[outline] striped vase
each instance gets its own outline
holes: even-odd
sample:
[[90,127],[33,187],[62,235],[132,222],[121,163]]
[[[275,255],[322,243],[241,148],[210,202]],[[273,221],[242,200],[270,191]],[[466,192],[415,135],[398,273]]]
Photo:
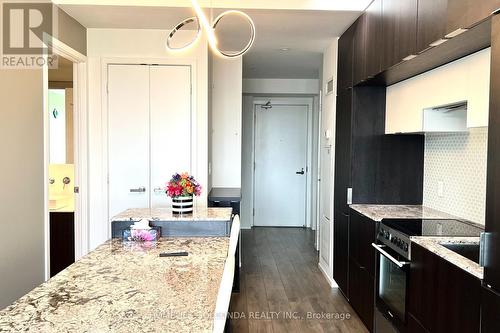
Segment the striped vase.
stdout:
[[181,197],[176,197],[172,198],[172,210],[173,214],[189,214],[193,212],[193,196],[179,196]]

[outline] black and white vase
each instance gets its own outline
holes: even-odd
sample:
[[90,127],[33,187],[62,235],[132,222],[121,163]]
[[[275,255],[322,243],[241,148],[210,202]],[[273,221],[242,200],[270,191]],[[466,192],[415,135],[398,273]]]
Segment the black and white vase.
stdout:
[[173,214],[188,214],[193,212],[193,196],[182,196],[178,197],[172,198],[172,210]]

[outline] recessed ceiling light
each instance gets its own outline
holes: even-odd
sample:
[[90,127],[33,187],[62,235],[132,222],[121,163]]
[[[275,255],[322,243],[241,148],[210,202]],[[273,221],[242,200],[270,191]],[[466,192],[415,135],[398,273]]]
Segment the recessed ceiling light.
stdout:
[[280,51],[285,52],[290,51],[290,48],[283,47],[285,48],[280,48]]

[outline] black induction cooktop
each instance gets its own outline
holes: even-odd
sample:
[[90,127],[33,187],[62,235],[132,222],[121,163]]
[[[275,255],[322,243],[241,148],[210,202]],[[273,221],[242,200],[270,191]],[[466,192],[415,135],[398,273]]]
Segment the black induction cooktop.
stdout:
[[484,230],[469,223],[464,221],[449,219],[438,219],[440,220],[432,219],[386,219],[382,220],[383,224],[408,236],[457,236],[462,237],[475,236],[479,236]]

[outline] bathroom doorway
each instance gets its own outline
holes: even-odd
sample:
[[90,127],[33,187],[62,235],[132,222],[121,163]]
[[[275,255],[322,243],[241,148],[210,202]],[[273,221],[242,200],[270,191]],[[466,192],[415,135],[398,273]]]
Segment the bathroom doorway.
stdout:
[[86,56],[79,53],[56,39],[52,37],[50,45],[54,54],[58,56],[57,65],[50,68],[44,67],[43,71],[44,99],[44,142],[45,152],[44,156],[45,194],[45,217],[44,221],[45,237],[45,279],[52,277],[70,265],[88,251],[87,242],[88,237],[87,206],[87,152],[86,89]]
[[70,265],[75,261],[75,187],[74,183],[75,177],[74,152],[73,79],[73,62],[63,57],[59,57],[57,68],[49,69],[48,73],[49,149],[49,164],[48,169],[49,177],[48,192],[50,255],[50,278]]

